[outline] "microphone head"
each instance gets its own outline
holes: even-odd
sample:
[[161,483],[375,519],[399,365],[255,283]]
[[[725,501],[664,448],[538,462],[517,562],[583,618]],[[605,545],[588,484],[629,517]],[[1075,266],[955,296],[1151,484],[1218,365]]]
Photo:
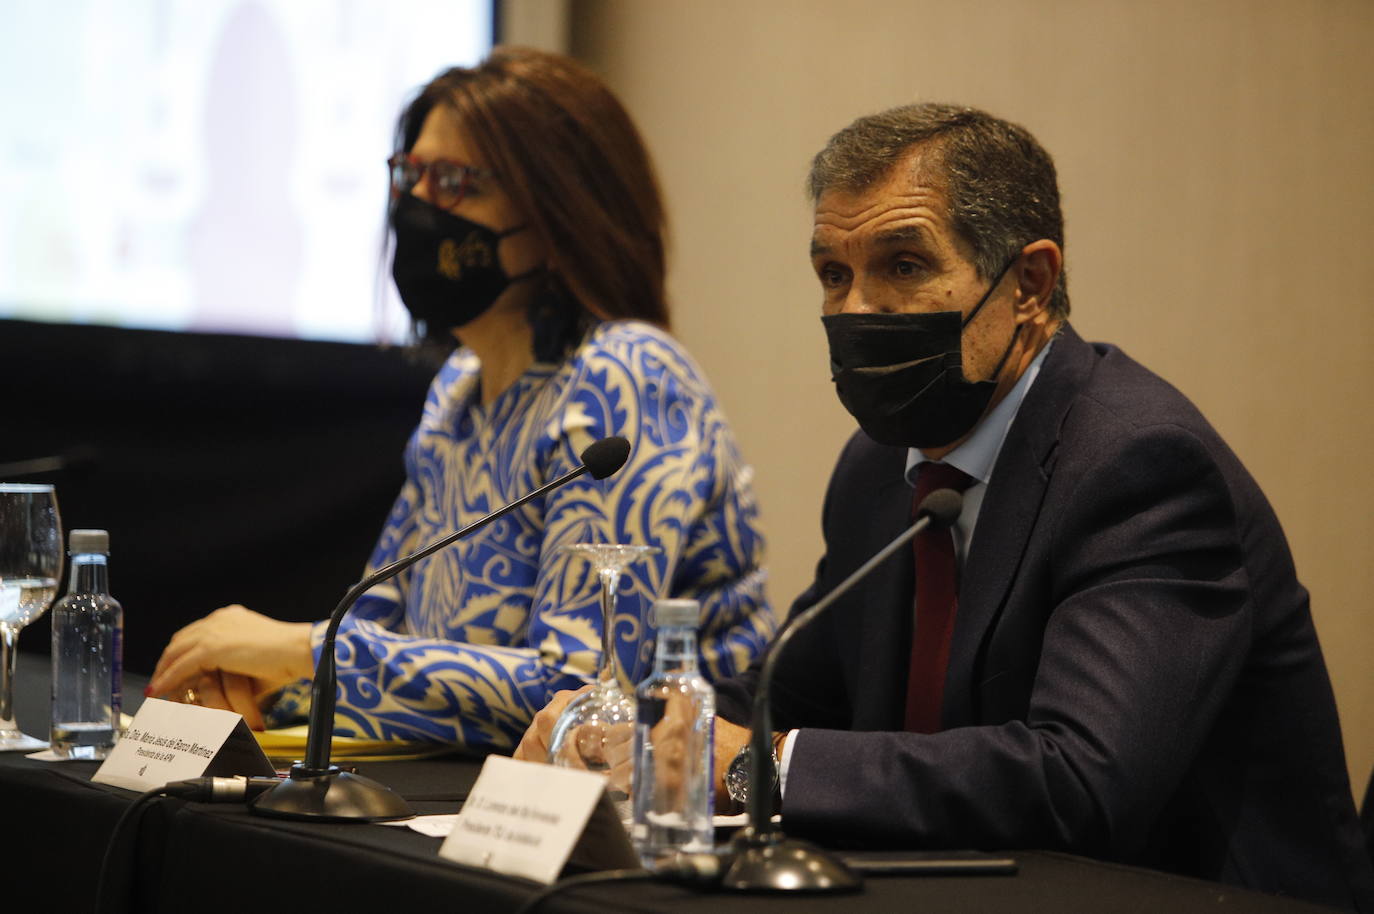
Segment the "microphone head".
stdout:
[[627,439],[617,436],[613,436],[597,440],[582,452],[581,460],[595,479],[603,479],[617,472],[625,463],[629,455],[631,446]]
[[929,517],[931,528],[938,529],[950,526],[956,522],[962,510],[963,496],[958,492],[949,488],[942,488],[930,492],[920,504],[917,515]]

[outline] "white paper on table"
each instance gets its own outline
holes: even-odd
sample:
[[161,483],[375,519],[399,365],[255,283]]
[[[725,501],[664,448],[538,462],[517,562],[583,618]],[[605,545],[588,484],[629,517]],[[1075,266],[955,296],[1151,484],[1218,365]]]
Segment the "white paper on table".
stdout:
[[[433,814],[435,815],[417,816],[407,820],[382,822],[377,824],[392,826],[407,827],[429,837],[444,838],[450,833],[457,818],[457,814]],[[748,814],[743,813],[736,815],[713,815],[713,827],[720,828],[745,827],[748,823]],[[781,823],[781,816],[776,813],[772,818],[773,823]]]
[[429,837],[444,838],[451,832],[458,814],[433,814],[435,815],[416,816],[410,819],[398,821],[390,821],[375,823],[381,825],[407,827]]
[[[747,813],[741,813],[733,815],[717,815],[713,816],[713,827],[718,828],[735,828],[749,826],[749,817]],[[771,817],[771,821],[776,824],[781,823],[781,814],[775,814]]]

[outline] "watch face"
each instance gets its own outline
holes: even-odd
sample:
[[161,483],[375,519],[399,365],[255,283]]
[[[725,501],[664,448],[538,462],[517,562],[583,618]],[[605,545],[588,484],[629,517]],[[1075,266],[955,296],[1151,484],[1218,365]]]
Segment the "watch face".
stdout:
[[750,750],[747,743],[736,755],[728,767],[725,778],[725,785],[730,798],[738,803],[747,803],[748,797],[749,767]]

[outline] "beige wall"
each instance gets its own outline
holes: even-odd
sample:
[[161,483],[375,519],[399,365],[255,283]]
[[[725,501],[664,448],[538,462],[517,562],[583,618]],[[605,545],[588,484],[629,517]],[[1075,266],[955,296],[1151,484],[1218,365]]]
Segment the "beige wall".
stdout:
[[1366,404],[1374,358],[1374,5],[1363,0],[1059,0],[941,3],[903,0],[576,0],[572,7],[572,49],[604,74],[623,97],[656,155],[676,231],[671,285],[678,333],[709,372],[754,467],[771,541],[772,598],[783,606],[805,586],[819,549],[818,507],[833,460],[852,426],[830,389],[817,288],[808,268],[809,213],[801,189],[807,161],[829,134],[859,115],[909,100],[936,99],[976,104],[1027,125],[1057,158],[1064,195],[1074,323],[1086,338],[1115,341],[1188,393],[1224,434],[1266,490],[1287,530],[1314,612],[1339,699],[1352,775],[1361,793],[1374,763],[1374,473],[1374,427]]

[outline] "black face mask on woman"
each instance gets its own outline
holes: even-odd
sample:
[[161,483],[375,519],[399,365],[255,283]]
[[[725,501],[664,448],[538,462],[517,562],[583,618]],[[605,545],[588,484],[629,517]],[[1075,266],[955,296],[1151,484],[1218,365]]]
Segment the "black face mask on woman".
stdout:
[[996,389],[998,377],[1020,330],[1018,324],[989,381],[968,381],[963,377],[962,330],[975,318],[1016,259],[1012,260],[1001,272],[965,320],[958,311],[876,314],[835,314],[822,317],[829,342],[832,376],[840,400],[872,440],[887,445],[923,448],[943,447],[965,436],[982,417]]
[[499,263],[498,241],[525,229],[524,225],[499,233],[488,227],[456,215],[407,193],[397,200],[391,218],[395,239],[392,274],[402,300],[413,319],[424,324],[427,334],[440,333],[466,324],[487,311],[510,284],[538,274],[538,268],[509,278]]

